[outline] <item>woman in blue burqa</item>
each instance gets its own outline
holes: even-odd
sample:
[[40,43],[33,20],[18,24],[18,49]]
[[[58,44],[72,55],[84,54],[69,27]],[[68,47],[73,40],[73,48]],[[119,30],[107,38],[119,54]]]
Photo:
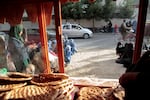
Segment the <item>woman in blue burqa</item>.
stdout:
[[8,34],[9,36],[8,47],[8,51],[11,55],[12,60],[16,68],[16,71],[21,72],[25,69],[26,69],[26,68],[30,61],[27,49],[25,45],[25,44],[24,40],[22,36],[23,32],[23,26],[22,24],[18,24],[20,25],[12,26],[11,25],[10,30]]

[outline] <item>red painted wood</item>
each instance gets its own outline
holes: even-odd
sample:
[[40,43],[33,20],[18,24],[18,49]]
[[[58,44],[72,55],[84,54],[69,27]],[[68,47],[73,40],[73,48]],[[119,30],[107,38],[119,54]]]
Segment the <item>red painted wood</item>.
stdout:
[[[12,6],[16,5],[20,5],[23,6],[21,5],[32,4],[37,4],[47,2],[52,2],[56,0],[0,0],[0,6],[9,6],[13,5]],[[70,2],[78,2],[81,0],[60,0],[61,3]]]
[[43,62],[44,66],[43,65],[44,68],[44,73],[51,73],[50,64],[50,62],[48,56],[48,44],[47,39],[48,41],[47,37],[46,28],[46,23],[45,12],[43,4],[42,3],[37,6],[38,12],[38,17],[39,27],[40,35],[42,50],[42,55],[44,63]]
[[144,34],[145,25],[147,12],[148,4],[148,0],[140,0],[139,5],[139,10],[138,19],[137,28],[136,37],[135,48],[133,56],[133,64],[136,64],[139,59],[141,56],[141,52],[143,40]]
[[64,53],[63,45],[62,41],[63,43],[62,36],[62,26],[61,28],[62,24],[62,20],[61,9],[61,4],[60,0],[55,0],[54,3],[54,7],[55,17],[55,21],[56,33],[57,47],[58,52],[59,64],[59,69],[60,73],[64,73]]
[[12,6],[16,5],[20,5],[31,4],[35,4],[40,3],[54,1],[52,0],[1,0],[0,3],[1,6],[7,6],[5,5],[9,6],[13,5]]

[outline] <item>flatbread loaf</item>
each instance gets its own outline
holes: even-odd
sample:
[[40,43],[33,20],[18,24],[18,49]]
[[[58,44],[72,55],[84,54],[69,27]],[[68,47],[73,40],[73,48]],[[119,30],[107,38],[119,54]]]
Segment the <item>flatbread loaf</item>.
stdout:
[[13,89],[22,87],[26,85],[27,85],[26,81],[25,83],[13,84],[0,85],[0,92],[8,91]]
[[64,74],[57,74],[59,73],[55,74],[57,73],[53,74],[55,73],[51,74],[42,73],[42,74],[37,75],[39,76],[34,76],[31,81],[32,84],[40,86],[50,85],[54,85],[54,86],[63,84],[67,82],[68,82],[69,76],[68,76]]
[[31,85],[23,87],[15,89],[14,89],[8,92],[6,92],[3,100],[11,100],[9,99],[13,100],[17,100],[15,99],[19,100],[21,99],[22,100],[55,100],[55,98],[56,98],[58,94],[57,90],[52,88],[53,87],[41,87],[34,85]]
[[2,85],[5,84],[13,84],[20,83],[21,81],[21,83],[30,81],[32,78],[32,76],[31,75],[18,72],[9,72],[8,71],[7,76],[3,77],[5,76],[0,76],[0,82],[1,80],[0,84]]
[[102,95],[102,89],[98,87],[91,86],[89,87],[82,87],[79,91],[77,95],[78,95],[78,96],[77,100],[104,100],[104,97]]

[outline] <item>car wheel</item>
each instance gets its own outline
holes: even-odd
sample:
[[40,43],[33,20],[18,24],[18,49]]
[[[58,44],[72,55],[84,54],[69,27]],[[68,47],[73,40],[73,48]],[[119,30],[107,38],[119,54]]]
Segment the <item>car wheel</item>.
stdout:
[[89,38],[89,34],[85,33],[83,36],[84,39],[88,39]]

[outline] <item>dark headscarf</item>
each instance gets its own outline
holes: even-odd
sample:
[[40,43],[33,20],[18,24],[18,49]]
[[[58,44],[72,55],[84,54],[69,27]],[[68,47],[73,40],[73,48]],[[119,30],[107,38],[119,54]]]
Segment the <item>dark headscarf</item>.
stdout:
[[23,42],[24,42],[23,38],[18,34],[22,31],[23,33],[23,25],[21,24],[19,24],[15,26],[11,26],[9,33],[9,36],[13,37]]

